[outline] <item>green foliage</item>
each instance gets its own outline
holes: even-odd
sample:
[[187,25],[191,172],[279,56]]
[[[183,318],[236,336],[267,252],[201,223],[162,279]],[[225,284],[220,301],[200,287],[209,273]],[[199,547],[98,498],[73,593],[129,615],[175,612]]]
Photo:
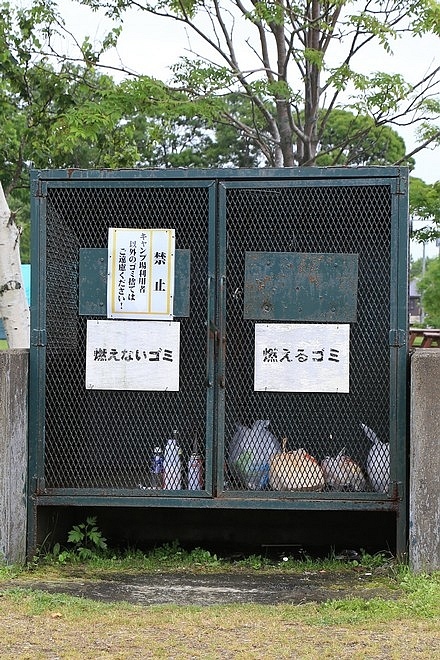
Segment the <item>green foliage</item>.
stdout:
[[285,11],[283,6],[281,3],[270,0],[266,1],[254,2],[254,11],[248,12],[247,17],[254,22],[264,22],[268,24],[278,25],[282,25],[285,19]]
[[154,549],[145,555],[141,555],[143,560],[154,565],[158,565],[162,568],[166,567],[187,568],[192,566],[196,568],[202,566],[206,568],[219,566],[221,562],[216,554],[198,547],[188,551],[182,548],[177,540],[171,543],[167,543],[159,547]]
[[275,99],[292,100],[292,91],[286,81],[279,81],[269,82],[266,86],[267,91],[269,96]]
[[[422,276],[423,266],[423,258],[420,258],[415,261],[411,260],[410,267],[410,279],[418,279]],[[432,259],[429,257],[425,257],[425,269],[429,264]]]
[[84,546],[96,548],[101,550],[106,548],[107,546],[104,538],[96,525],[96,517],[87,517],[86,522],[74,526],[68,535],[68,542],[73,543],[76,549],[82,550]]
[[352,103],[352,107],[360,113],[374,118],[376,122],[380,121],[384,118],[398,112],[401,103],[411,95],[412,89],[411,85],[407,83],[401,74],[391,74],[379,71],[368,75],[358,74],[351,75],[351,81],[359,95],[358,100]]
[[320,50],[312,48],[304,48],[304,59],[310,63],[317,66],[319,70],[324,69],[324,53]]
[[22,227],[21,256],[23,262],[29,262],[30,207],[29,188],[29,168],[101,168],[134,167],[148,159],[142,151],[148,137],[145,118],[149,113],[179,116],[182,111],[190,114],[186,96],[179,93],[171,94],[163,83],[144,76],[135,81],[125,80],[118,84],[109,76],[98,73],[94,66],[105,49],[113,46],[121,29],[112,30],[96,52],[87,38],[82,45],[80,52],[85,64],[74,64],[62,58],[54,63],[40,53],[46,40],[62,33],[62,18],[54,12],[54,5],[42,1],[31,8],[20,9],[7,2],[0,2],[0,63],[2,67],[2,77],[0,83],[0,178],[11,209],[15,214],[17,224]]
[[423,34],[427,31],[440,36],[440,4],[434,0],[427,0],[421,3],[421,10],[413,27],[415,34]]
[[362,9],[358,14],[352,14],[350,17],[350,22],[362,33],[374,35],[377,40],[387,53],[392,52],[390,41],[396,38],[397,33],[391,22],[390,24],[384,22],[379,12],[374,12],[370,13]]
[[430,241],[440,236],[440,180],[433,184],[428,184],[420,179],[413,177],[410,181],[409,199],[410,211],[411,217],[416,220],[421,220],[427,222],[424,226],[413,231],[413,236],[418,242]]
[[193,17],[197,11],[198,8],[203,6],[203,0],[169,0],[169,3],[162,0],[159,0],[158,6],[165,9],[168,4],[171,8],[177,15],[184,16]]
[[[233,0],[233,9],[241,11],[249,33],[249,52],[256,56],[255,65],[240,69],[243,41],[235,42],[234,29],[241,18],[219,5],[219,14],[201,0],[164,0],[143,4],[139,9],[184,23],[188,30],[194,29],[205,42],[213,57],[183,56],[174,67],[173,87],[146,76],[124,79],[120,83],[96,70],[102,54],[118,42],[124,13],[135,4],[129,0],[82,0],[84,4],[118,18],[118,24],[97,46],[87,37],[77,48],[77,64],[47,54],[54,39],[67,34],[55,1],[38,0],[30,6],[0,0],[0,61],[2,76],[0,83],[0,177],[11,208],[23,230],[21,241],[22,261],[29,262],[29,205],[28,176],[30,168],[200,167],[244,167],[284,165],[291,154],[291,164],[344,165],[385,165],[394,163],[414,165],[414,159],[405,157],[405,143],[387,123],[410,107],[414,121],[420,121],[418,131],[420,142],[439,144],[440,130],[435,120],[440,117],[440,101],[433,92],[437,77],[428,75],[424,85],[412,85],[399,73],[375,72],[369,76],[358,71],[353,57],[361,48],[360,33],[366,43],[375,42],[390,54],[394,42],[404,32],[440,34],[439,4],[430,0],[409,0],[350,7],[348,12],[338,12],[346,1],[311,4],[301,0],[288,6],[272,0],[254,2],[250,11]],[[438,235],[440,219],[440,183],[429,186],[414,178],[410,188],[412,217],[426,220],[426,228],[415,232],[417,240],[429,240]],[[334,39],[342,56],[329,62],[327,50]],[[351,101],[341,110],[340,92],[351,93]],[[198,19],[203,14],[205,21],[201,29]]]
[[23,571],[23,567],[19,565],[12,565],[4,563],[3,559],[0,557],[0,580],[8,580],[17,577]]
[[154,548],[146,552],[130,548],[120,551],[110,550],[96,525],[96,518],[90,518],[83,524],[74,526],[69,534],[69,543],[73,548],[62,549],[58,543],[49,553],[39,552],[33,565],[36,570],[46,564],[64,564],[82,562],[89,562],[92,573],[100,568],[105,571],[156,572],[188,571],[196,573],[201,572],[240,572],[254,571],[264,573],[294,573],[360,569],[372,572],[379,571],[384,574],[395,575],[396,562],[390,553],[382,552],[371,554],[361,549],[358,557],[354,559],[338,557],[333,554],[323,558],[314,558],[301,551],[299,556],[283,555],[270,557],[252,553],[229,557],[220,557],[217,553],[198,547],[186,549],[176,540]]
[[219,93],[220,97],[224,95],[225,91],[233,85],[235,77],[231,71],[225,66],[216,66],[208,64],[203,60],[199,58],[194,58],[182,57],[172,68],[175,84],[180,85],[184,88],[191,98],[201,100],[208,95],[211,95],[210,104],[216,103],[217,100],[215,95]]
[[371,554],[362,549],[360,551],[360,559],[351,560],[351,565],[366,568],[371,570],[391,565],[394,561],[393,556],[388,552],[380,551],[374,554]]
[[[319,166],[340,165],[348,166],[353,165],[362,166],[387,165],[405,159],[405,142],[398,133],[389,127],[385,126],[377,126],[372,118],[364,115],[356,115],[348,111],[336,109],[329,113],[323,125],[316,162]],[[411,169],[414,165],[414,160],[410,158],[405,162]]]
[[103,555],[107,549],[106,538],[103,536],[96,523],[96,517],[89,516],[85,522],[73,526],[68,535],[67,541],[71,544],[71,548],[63,550],[58,543],[53,547],[52,554],[59,563],[65,563],[71,561],[86,561]]
[[421,294],[421,301],[423,309],[425,313],[425,323],[430,327],[440,328],[440,258],[429,260],[426,268],[425,275],[418,280],[418,288]]
[[[247,4],[232,0],[229,4],[207,3],[197,0],[163,0],[139,4],[126,0],[82,0],[96,8],[104,5],[107,13],[121,17],[125,11],[134,7],[162,18],[164,22],[168,18],[204,42],[203,58],[194,50],[175,65],[173,85],[202,103],[197,116],[209,123],[228,122],[237,129],[239,125],[234,117],[220,111],[225,95],[241,93],[264,119],[263,132],[248,116],[240,122],[240,132],[258,146],[263,156],[259,163],[271,165],[313,165],[317,163],[318,147],[326,131],[326,122],[331,115],[323,110],[326,103],[331,110],[344,107],[369,120],[363,127],[364,138],[371,133],[371,145],[376,142],[378,129],[395,123],[406,124],[410,112],[410,122],[421,127],[421,142],[436,142],[440,135],[436,121],[440,116],[439,101],[434,95],[439,73],[435,69],[419,81],[408,81],[402,72],[376,71],[368,76],[357,69],[359,54],[375,43],[388,55],[392,55],[394,43],[404,34],[439,34],[440,26],[438,3],[431,0],[393,0],[375,3],[348,3],[344,0],[324,3],[311,3],[305,0],[287,4],[269,0],[260,0]],[[347,142],[344,137],[340,143],[333,143],[331,157],[346,150]],[[350,103],[340,97],[342,91],[351,95]],[[241,18],[244,22],[245,39],[239,29]],[[411,162],[404,154],[396,162]]]
[[271,568],[275,564],[270,560],[260,555],[255,554],[251,554],[236,562],[244,569],[251,569],[254,571],[266,570]]

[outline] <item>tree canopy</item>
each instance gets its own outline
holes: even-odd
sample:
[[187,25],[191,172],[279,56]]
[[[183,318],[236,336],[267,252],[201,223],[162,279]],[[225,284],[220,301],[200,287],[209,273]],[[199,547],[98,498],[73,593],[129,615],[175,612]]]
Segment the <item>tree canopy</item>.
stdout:
[[421,257],[416,260],[411,260],[410,267],[410,280],[414,279],[418,280],[421,278],[429,264],[432,259],[431,257],[424,257],[426,258]]
[[[121,29],[117,27],[95,48],[88,39],[76,44],[75,57],[57,54],[54,39],[67,31],[53,1],[39,0],[23,9],[3,0],[0,15],[0,60],[2,71],[0,86],[0,179],[18,222],[27,228],[29,212],[28,167],[50,168],[151,167],[248,167],[292,164],[311,165],[381,165],[401,163],[414,167],[414,158],[406,153],[405,142],[394,128],[409,117],[419,123],[421,140],[434,144],[440,137],[434,118],[438,117],[437,70],[415,85],[381,72],[362,77],[354,68],[355,55],[375,39],[387,53],[401,31],[411,29],[416,35],[438,31],[437,2],[348,3],[343,0],[318,3],[301,1],[294,6],[277,0],[242,4],[239,0],[136,3],[131,1],[107,0],[107,11],[117,19],[133,7],[174,20],[193,30],[211,50],[213,59],[195,53],[175,64],[173,81],[168,84],[147,76],[127,76],[120,82],[98,68],[101,55],[115,44]],[[411,180],[411,215],[427,221],[426,229],[415,232],[420,241],[432,238],[440,221],[440,184],[429,185],[418,179]],[[246,71],[239,60],[246,48],[254,61]],[[330,55],[335,43],[342,56],[338,66]],[[27,259],[28,233],[25,229],[21,245]],[[102,10],[100,0],[83,2]]]
[[440,258],[428,260],[424,276],[419,279],[418,284],[418,288],[421,294],[422,307],[425,313],[424,323],[431,327],[440,328]]
[[420,242],[433,240],[440,237],[440,180],[433,184],[428,184],[418,178],[412,177],[410,188],[410,214],[412,219],[425,222],[423,226],[414,230],[413,234],[416,240]]
[[[293,4],[286,0],[77,0],[118,20],[118,25],[96,46],[87,38],[79,43],[65,24],[54,0],[36,0],[18,5],[7,0],[0,0],[0,180],[7,196],[3,198],[5,238],[1,257],[5,272],[14,263],[19,233],[15,234],[15,220],[25,228],[21,243],[23,259],[29,258],[29,168],[157,167],[224,167],[407,164],[412,169],[417,151],[440,143],[439,67],[433,67],[418,80],[407,80],[402,72],[376,71],[365,74],[359,66],[360,56],[374,42],[389,55],[394,40],[408,31],[416,38],[429,34],[440,35],[440,4],[435,0],[301,0]],[[188,57],[182,57],[173,68],[173,79],[166,84],[147,75],[129,76],[119,82],[100,68],[102,53],[116,45],[125,12],[134,9],[176,22],[196,38]],[[417,235],[421,241],[437,235],[440,220],[440,183],[429,185],[416,179],[411,182],[411,214],[428,223]],[[417,125],[419,144],[409,155],[395,128],[409,124]],[[57,43],[65,36],[73,40],[75,54],[57,52]],[[427,310],[431,288],[425,290]]]
[[[358,137],[361,143],[375,127],[418,124],[420,143],[416,150],[440,139],[439,119],[440,105],[438,97],[439,67],[434,68],[415,81],[407,80],[403,72],[376,71],[366,74],[362,67],[363,59],[368,57],[370,46],[374,44],[386,54],[392,53],[393,44],[401,35],[410,33],[421,40],[425,34],[440,35],[440,6],[436,0],[299,0],[294,3],[282,0],[79,0],[97,10],[103,10],[117,21],[123,20],[125,13],[132,9],[145,14],[145,21],[152,14],[166,20],[179,24],[188,32],[189,56],[181,58],[174,68],[174,84],[195,100],[203,98],[220,121],[227,121],[258,144],[269,166],[314,165],[329,132],[329,119],[334,110],[344,109],[368,120],[359,120]],[[253,111],[246,117],[231,115],[222,106],[222,98],[231,92],[243,94],[248,100]],[[331,142],[329,154],[346,151],[346,137],[341,135],[338,143]],[[260,130],[261,117],[264,121],[265,131]],[[396,162],[406,163],[405,156]]]

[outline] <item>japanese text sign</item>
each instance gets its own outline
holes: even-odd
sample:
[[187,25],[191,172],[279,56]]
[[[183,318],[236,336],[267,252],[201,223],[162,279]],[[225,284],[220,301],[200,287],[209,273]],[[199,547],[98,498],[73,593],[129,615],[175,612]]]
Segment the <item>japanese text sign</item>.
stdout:
[[86,389],[119,390],[179,391],[180,337],[180,322],[87,320],[86,368]]
[[336,392],[345,393],[349,392],[349,348],[350,328],[349,324],[277,324],[255,324],[255,358],[254,387],[255,391],[292,392]]
[[110,228],[108,236],[108,275],[107,298],[107,317],[111,318],[168,320],[173,318],[175,250],[175,232],[171,229],[122,229]]

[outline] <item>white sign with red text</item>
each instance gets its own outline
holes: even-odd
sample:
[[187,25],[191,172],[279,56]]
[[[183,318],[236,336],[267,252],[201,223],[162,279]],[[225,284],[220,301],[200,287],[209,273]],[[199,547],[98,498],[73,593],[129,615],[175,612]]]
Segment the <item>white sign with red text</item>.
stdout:
[[173,317],[174,277],[175,261],[175,232],[171,229],[126,229],[110,228],[108,235],[108,271],[107,294],[107,318],[171,320]]

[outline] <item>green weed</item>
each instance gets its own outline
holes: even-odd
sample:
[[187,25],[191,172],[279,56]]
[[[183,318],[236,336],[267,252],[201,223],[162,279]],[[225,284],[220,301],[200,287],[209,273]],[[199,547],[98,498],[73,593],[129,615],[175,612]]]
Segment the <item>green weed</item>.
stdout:
[[102,534],[97,525],[97,521],[96,517],[89,516],[86,521],[75,526],[69,531],[67,541],[72,547],[66,549],[62,549],[59,543],[55,544],[52,550],[52,556],[56,558],[59,563],[65,563],[69,561],[87,561],[103,555],[107,550],[106,538]]
[[10,565],[0,562],[0,580],[6,580],[14,578],[22,572],[23,567],[18,565]]

